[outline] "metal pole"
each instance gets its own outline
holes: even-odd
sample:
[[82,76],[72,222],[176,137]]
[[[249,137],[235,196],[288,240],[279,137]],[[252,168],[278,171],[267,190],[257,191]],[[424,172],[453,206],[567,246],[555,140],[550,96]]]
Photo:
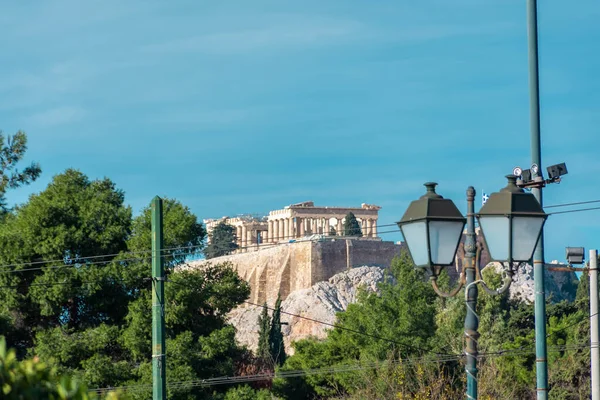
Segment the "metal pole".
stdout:
[[467,230],[464,247],[465,253],[463,262],[465,270],[466,278],[467,301],[466,302],[467,312],[464,325],[466,342],[465,348],[466,360],[467,386],[466,399],[473,400],[477,399],[477,358],[478,354],[477,345],[477,341],[479,337],[478,329],[479,321],[476,312],[476,306],[478,294],[478,290],[477,285],[469,285],[476,280],[475,268],[476,250],[476,241],[474,217],[474,209],[475,189],[470,186],[467,191]]
[[599,343],[600,339],[599,334],[599,321],[598,308],[599,304],[598,283],[598,278],[597,261],[598,257],[597,250],[589,250],[589,265],[590,271],[589,275],[590,299],[590,334],[591,356],[591,378],[592,400],[600,400],[600,352]]
[[165,330],[164,307],[164,285],[165,279],[163,261],[161,254],[163,246],[163,204],[162,199],[157,196],[152,200],[151,207],[152,246],[152,356],[153,390],[153,400],[166,400],[166,383]]
[[[535,295],[535,320],[536,354],[537,400],[547,400],[548,391],[547,355],[546,332],[546,313],[544,275],[544,236],[542,232],[533,257]],[[538,164],[538,170],[542,170],[541,157],[540,121],[539,100],[538,48],[537,33],[537,0],[527,0],[528,35],[529,63],[530,117],[531,149],[532,163]],[[543,207],[542,188],[533,188],[532,193]]]

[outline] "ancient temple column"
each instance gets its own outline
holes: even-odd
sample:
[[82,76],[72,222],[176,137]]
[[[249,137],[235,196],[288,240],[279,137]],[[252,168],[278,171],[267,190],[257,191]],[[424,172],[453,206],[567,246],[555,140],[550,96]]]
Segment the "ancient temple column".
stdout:
[[251,246],[253,244],[252,231],[253,230],[249,229],[247,231],[247,246]]
[[281,240],[286,236],[285,232],[285,226],[283,218],[278,220],[279,228],[279,235],[278,239]]
[[337,229],[336,227],[337,232],[336,232],[338,236],[342,236],[343,234],[343,227],[342,218],[337,218]]
[[305,219],[303,218],[297,218],[299,229],[298,227],[299,236],[302,237],[305,235]]
[[266,234],[265,242],[268,243],[272,242],[273,230],[273,221],[268,221],[268,226]]
[[283,237],[285,240],[289,239],[289,222],[290,222],[288,218],[284,218],[286,219],[283,219],[284,224]]
[[236,226],[236,243],[240,248],[242,245],[242,227],[240,226]]
[[368,237],[373,237],[373,219],[368,219],[367,221],[367,225]]
[[290,240],[295,238],[294,231],[295,224],[294,219],[295,218],[289,218],[289,230],[288,239],[290,239]]
[[324,234],[328,236],[330,231],[330,222],[329,218],[325,218],[324,230]]
[[279,225],[277,220],[273,220],[272,223],[273,228],[273,232],[271,236],[271,242],[275,243],[276,242],[278,241],[279,229]]
[[373,237],[377,237],[377,219],[375,219],[373,220],[372,233]]
[[247,230],[246,226],[242,225],[241,230],[241,239],[242,243],[241,245],[242,247],[246,247],[247,245]]

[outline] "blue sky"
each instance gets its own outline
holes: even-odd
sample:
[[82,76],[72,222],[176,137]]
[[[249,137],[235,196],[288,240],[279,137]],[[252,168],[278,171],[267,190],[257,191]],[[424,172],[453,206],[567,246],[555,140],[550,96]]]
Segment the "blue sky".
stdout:
[[[440,193],[455,200],[464,211],[465,189],[470,185],[489,193],[505,186],[504,176],[516,166],[530,165],[526,9],[524,0],[352,1],[348,0],[266,1],[55,1],[6,2],[0,14],[2,59],[0,66],[0,129],[9,134],[23,128],[31,140],[27,159],[41,162],[44,176],[31,186],[10,193],[9,201],[18,204],[45,187],[54,175],[74,166],[93,178],[109,177],[126,192],[127,201],[137,213],[155,194],[179,199],[201,218],[263,212],[310,199],[320,205],[357,206],[363,202],[381,205],[380,225],[399,220],[409,203],[423,192],[422,182],[437,180]],[[600,198],[598,145],[600,120],[600,59],[597,40],[600,35],[600,1],[578,0],[576,6],[565,1],[544,0],[539,9],[543,166],[566,161],[569,172],[562,183],[545,189],[546,205]],[[551,216],[547,224],[547,259],[564,259],[564,246],[600,247],[598,211]],[[388,240],[400,240],[400,234],[386,234]]]

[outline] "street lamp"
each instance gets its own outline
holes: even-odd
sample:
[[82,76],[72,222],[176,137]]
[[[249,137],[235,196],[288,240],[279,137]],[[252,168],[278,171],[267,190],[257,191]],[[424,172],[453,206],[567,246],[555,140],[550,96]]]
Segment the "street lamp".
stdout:
[[527,262],[531,260],[533,252],[541,234],[547,215],[534,196],[520,188],[516,184],[517,177],[513,175],[507,175],[508,185],[499,192],[493,193],[481,209],[477,216],[486,244],[492,260],[511,264],[515,262]]
[[400,222],[398,223],[408,245],[410,253],[416,266],[423,267],[447,266],[452,265],[461,237],[466,220],[451,200],[445,199],[434,191],[437,183],[429,182],[425,184],[427,191],[424,195],[410,204]]
[[[499,192],[492,194],[477,216],[490,254],[495,261],[506,262],[504,284],[497,290],[490,289],[480,277],[478,281],[479,267],[476,262],[477,248],[475,235],[474,188],[470,186],[467,191],[467,218],[465,219],[452,201],[444,198],[435,192],[436,183],[426,183],[427,193],[411,203],[402,218],[398,223],[416,267],[430,269],[432,285],[437,294],[443,297],[455,296],[466,283],[465,296],[467,311],[465,322],[465,344],[467,383],[466,399],[477,400],[477,345],[479,320],[475,310],[478,294],[477,284],[481,284],[489,294],[500,294],[507,290],[512,282],[513,262],[524,262],[530,260],[541,233],[542,228],[547,216],[533,195],[525,192],[516,186],[516,177],[511,175],[507,186]],[[437,279],[442,268],[452,264],[458,248],[466,220],[467,228],[464,248],[463,271],[458,286],[449,293],[442,292],[437,285]]]

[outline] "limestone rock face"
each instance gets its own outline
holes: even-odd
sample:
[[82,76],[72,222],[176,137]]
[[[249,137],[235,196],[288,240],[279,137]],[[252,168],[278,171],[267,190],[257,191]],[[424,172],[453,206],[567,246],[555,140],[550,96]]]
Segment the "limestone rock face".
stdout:
[[[356,302],[360,286],[371,292],[376,292],[378,283],[383,281],[385,268],[363,266],[338,273],[326,281],[319,282],[307,289],[292,291],[282,303],[281,321],[288,324],[281,326],[287,353],[292,355],[291,342],[310,337],[325,338],[328,330],[333,327],[308,319],[311,319],[333,325],[338,312],[346,310],[349,304]],[[260,306],[242,306],[231,311],[227,319],[237,328],[236,338],[239,343],[255,351],[258,344],[258,318],[262,310]],[[545,269],[546,294],[553,302],[565,299],[574,300],[578,280],[573,272],[558,272]],[[518,300],[533,303],[535,294],[532,265],[522,265],[513,277],[513,283],[510,288],[510,298]],[[500,272],[500,264],[495,264],[496,271]],[[545,265],[550,268],[553,263]],[[275,304],[269,303],[270,308]]]
[[[574,272],[564,271],[552,271],[548,269],[554,266],[566,266],[559,264],[545,264],[544,276],[546,296],[554,302],[565,300],[573,301],[575,298],[578,280]],[[533,267],[529,264],[522,264],[513,277],[513,282],[509,290],[511,299],[519,300],[529,303],[533,303],[535,299],[535,293]],[[500,273],[501,267],[499,263],[493,263],[496,272]]]
[[[288,324],[281,326],[287,353],[292,354],[291,342],[312,336],[320,338],[326,337],[326,331],[333,327],[288,314],[297,315],[334,325],[337,312],[346,310],[347,306],[357,300],[357,296],[360,286],[368,291],[376,291],[378,283],[384,279],[384,269],[379,267],[372,267],[362,266],[335,275],[327,281],[319,282],[308,289],[303,289],[292,292],[282,303],[282,313],[281,318],[282,322]],[[257,306],[248,306],[235,308],[229,315],[229,320],[237,329],[236,337],[239,343],[247,346],[251,349],[256,350],[258,343],[258,318],[262,309]],[[274,304],[268,304],[270,308]]]

